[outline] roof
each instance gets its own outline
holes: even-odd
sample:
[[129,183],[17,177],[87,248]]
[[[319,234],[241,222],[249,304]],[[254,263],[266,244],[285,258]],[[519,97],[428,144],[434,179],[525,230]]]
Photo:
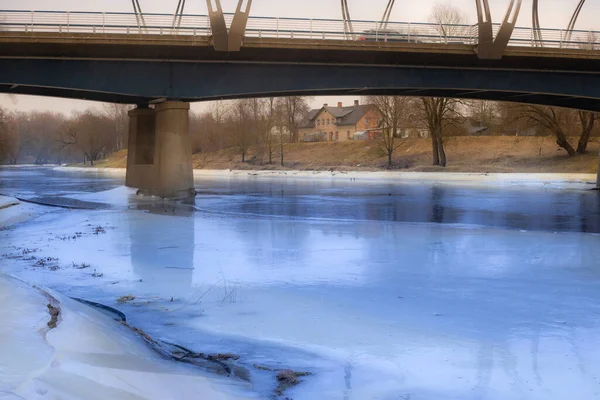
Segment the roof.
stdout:
[[365,114],[375,106],[370,104],[365,105],[342,107],[336,107],[324,106],[319,109],[315,109],[311,110],[305,119],[300,123],[300,128],[314,128],[316,125],[315,121],[317,116],[323,111],[326,110],[337,119],[341,117],[341,122],[336,122],[336,125],[341,126],[355,125],[363,118]]

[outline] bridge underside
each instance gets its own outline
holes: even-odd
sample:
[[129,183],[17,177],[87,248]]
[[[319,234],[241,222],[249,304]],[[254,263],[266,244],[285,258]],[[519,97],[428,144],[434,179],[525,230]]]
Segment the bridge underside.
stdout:
[[541,104],[594,111],[600,111],[600,75],[587,72],[570,72],[535,70],[497,70],[469,68],[408,66],[360,66],[343,64],[321,65],[276,64],[235,62],[184,62],[92,60],[22,59],[0,59],[0,92],[69,98],[132,104],[145,104],[170,100],[189,102],[219,99],[297,95],[367,95],[374,94],[448,97]]
[[[263,92],[259,94],[261,97],[298,96],[355,96],[378,95],[419,97],[444,97],[462,99],[500,101],[529,104],[554,106],[600,112],[600,99],[544,94],[540,94],[512,91],[475,90],[455,89],[418,88],[350,88],[346,89],[329,89]],[[44,96],[126,104],[149,104],[161,102],[166,98],[158,97],[143,97],[132,95],[47,87],[26,86],[22,85],[16,86],[8,84],[0,84],[0,93],[5,93]],[[179,101],[188,102],[246,98],[256,97],[258,94],[230,94],[210,97],[178,98]]]

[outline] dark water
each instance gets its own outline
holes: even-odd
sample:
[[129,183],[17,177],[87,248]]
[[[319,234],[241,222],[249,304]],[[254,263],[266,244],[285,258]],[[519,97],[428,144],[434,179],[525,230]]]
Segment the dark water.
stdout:
[[[216,213],[268,217],[328,219],[345,221],[368,220],[462,224],[524,230],[587,232],[600,233],[600,197],[598,192],[585,189],[548,188],[536,187],[472,187],[416,183],[399,183],[340,180],[312,180],[308,178],[262,179],[250,176],[232,178],[203,178],[196,181],[197,195],[195,203],[198,210]],[[57,171],[47,168],[0,168],[0,193],[24,198],[91,208],[101,208],[102,204],[75,202],[69,199],[71,195],[109,190],[124,184],[124,178],[99,172]]]

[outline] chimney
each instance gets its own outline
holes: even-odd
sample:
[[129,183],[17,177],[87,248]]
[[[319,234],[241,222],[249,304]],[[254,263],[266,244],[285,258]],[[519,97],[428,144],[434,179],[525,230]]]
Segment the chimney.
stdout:
[[328,104],[326,103],[323,104],[324,107],[328,107]]
[[355,107],[359,106],[359,100],[354,100],[354,105]]
[[338,108],[342,108],[342,102],[338,102],[337,108],[338,106]]

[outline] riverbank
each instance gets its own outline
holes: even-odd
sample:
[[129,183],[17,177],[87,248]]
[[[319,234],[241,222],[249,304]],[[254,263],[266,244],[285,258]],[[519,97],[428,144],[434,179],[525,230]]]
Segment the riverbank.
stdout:
[[[508,173],[586,173],[593,174],[597,172],[599,142],[598,138],[592,138],[588,146],[588,153],[574,157],[568,157],[563,149],[559,148],[552,137],[453,137],[444,139],[449,165],[445,168],[431,166],[431,144],[429,139],[402,139],[394,154],[392,170],[410,172]],[[246,162],[242,163],[237,147],[208,153],[198,153],[193,155],[194,168],[201,170],[240,170],[357,171],[382,171],[389,170],[385,153],[372,141],[352,141],[329,143],[297,143],[284,145],[284,167],[279,166],[279,151],[273,155],[273,164],[268,164],[268,156],[262,147],[252,147],[246,157]],[[106,160],[98,161],[95,166],[101,168],[125,168],[127,160],[127,149],[114,154]]]
[[[595,187],[596,181],[596,174],[572,173],[469,173],[447,172],[415,172],[393,171],[324,171],[278,170],[218,170],[194,170],[194,180],[202,180],[221,179],[225,180],[251,178],[267,180],[271,179],[320,180],[346,181],[350,180],[365,183],[387,182],[392,183],[435,183],[440,185],[449,184],[457,186],[530,186],[581,189],[591,189]],[[79,167],[55,167],[54,170],[79,171],[87,173],[107,173],[111,175],[125,177],[125,168]]]

